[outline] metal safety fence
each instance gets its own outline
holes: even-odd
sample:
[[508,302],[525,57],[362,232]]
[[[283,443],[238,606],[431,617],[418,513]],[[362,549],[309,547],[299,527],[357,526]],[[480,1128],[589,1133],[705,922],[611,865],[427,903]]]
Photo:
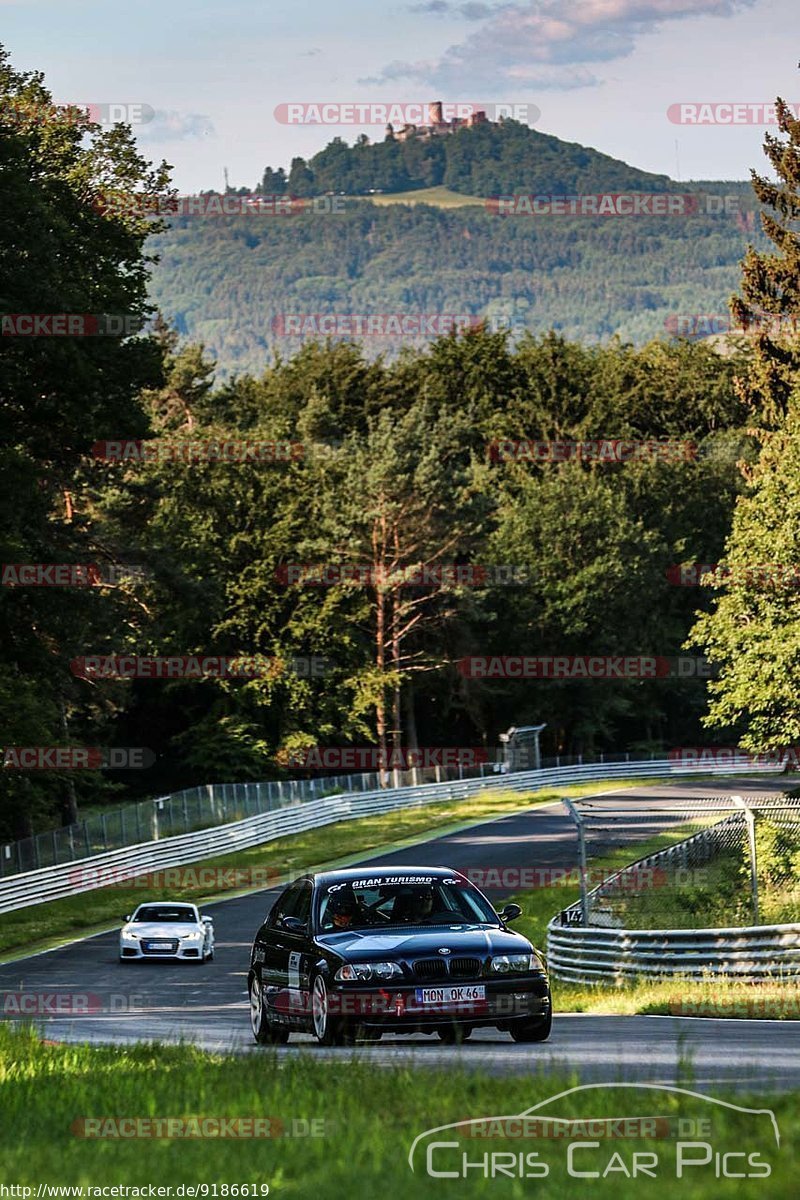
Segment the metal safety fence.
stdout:
[[[576,825],[580,865],[581,899],[560,912],[548,926],[548,950],[554,975],[577,982],[616,981],[639,976],[726,974],[752,980],[800,972],[800,799],[775,795],[697,799],[681,807],[656,801],[624,807],[613,801],[563,801]],[[607,867],[633,841],[653,844],[653,851],[614,871]],[[604,878],[590,891],[588,881],[599,872]]]
[[[570,784],[631,777],[656,778],[681,777],[692,774],[695,768],[678,765],[672,760],[638,761],[619,755],[620,761],[562,766],[452,780],[413,787],[385,788],[350,792],[309,800],[283,795],[282,802],[271,810],[176,836],[163,837],[93,855],[76,853],[73,858],[31,871],[12,874],[0,880],[0,912],[32,905],[102,887],[102,872],[124,871],[130,874],[178,866],[262,844],[273,839],[335,822],[415,806],[465,799],[487,790],[527,792]],[[259,784],[209,785],[221,805],[220,789],[224,789],[228,815],[234,803],[242,803],[241,789],[249,789],[252,802],[257,803]],[[770,765],[756,768],[750,763],[732,767],[728,765],[708,769],[707,773],[723,775],[775,771]]]
[[529,766],[548,768],[656,761],[656,755],[616,754],[554,758],[526,763],[518,748],[510,753],[504,748],[502,761],[482,763],[474,767],[427,767],[381,774],[376,772],[358,774],[252,782],[206,784],[133,804],[95,812],[80,822],[0,845],[0,878],[76,860],[150,840],[154,841],[237,821],[297,804],[343,793],[368,793],[390,784],[393,788],[468,779],[487,779]]

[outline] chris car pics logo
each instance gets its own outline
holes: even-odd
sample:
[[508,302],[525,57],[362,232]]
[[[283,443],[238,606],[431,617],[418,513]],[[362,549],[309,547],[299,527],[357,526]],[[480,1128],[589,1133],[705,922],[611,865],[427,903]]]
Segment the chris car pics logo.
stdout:
[[[632,1082],[583,1084],[549,1096],[520,1113],[472,1117],[423,1131],[412,1141],[407,1160],[411,1172],[434,1179],[462,1181],[472,1189],[476,1180],[519,1179],[590,1180],[607,1179],[760,1180],[770,1178],[780,1149],[780,1133],[773,1109],[752,1109],[684,1088],[664,1084]],[[575,1113],[574,1097],[582,1093],[581,1116],[555,1115],[554,1109]]]

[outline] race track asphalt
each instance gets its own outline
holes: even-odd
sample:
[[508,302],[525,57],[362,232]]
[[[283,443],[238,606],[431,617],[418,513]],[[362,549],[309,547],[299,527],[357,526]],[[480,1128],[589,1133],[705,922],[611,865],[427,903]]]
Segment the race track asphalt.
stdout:
[[[215,917],[216,958],[208,964],[154,962],[119,964],[116,933],[106,933],[0,966],[0,994],[6,1019],[13,1019],[14,997],[33,993],[42,1012],[36,1019],[44,1036],[57,1040],[124,1043],[143,1040],[188,1041],[209,1050],[262,1054],[251,1038],[245,983],[251,940],[279,891],[271,889],[201,906]],[[477,1029],[468,1044],[449,1048],[430,1035],[387,1036],[378,1044],[359,1043],[353,1048],[320,1049],[309,1035],[293,1035],[288,1046],[277,1050],[280,1057],[306,1052],[343,1061],[354,1055],[382,1066],[413,1062],[416,1066],[445,1067],[457,1063],[494,1072],[573,1071],[582,1081],[643,1080],[661,1083],[685,1082],[685,1062],[691,1059],[693,1086],[721,1084],[756,1090],[800,1087],[800,1022],[647,1016],[603,1016],[556,1013],[551,1040],[541,1045],[515,1044],[507,1033]],[[493,901],[514,890],[518,870],[576,867],[576,832],[560,803],[533,808],[427,841],[419,845],[363,860],[372,865],[446,865],[463,871],[496,870],[508,885],[488,890]],[[729,781],[671,783],[607,793],[593,799],[603,842],[635,842],[678,818],[697,798],[739,794],[764,794],[781,790],[777,780],[737,778]]]

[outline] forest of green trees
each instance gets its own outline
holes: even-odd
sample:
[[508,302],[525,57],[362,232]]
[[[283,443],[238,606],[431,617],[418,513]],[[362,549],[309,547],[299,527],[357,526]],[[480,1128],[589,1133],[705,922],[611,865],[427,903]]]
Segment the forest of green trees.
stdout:
[[[284,314],[318,314],[447,314],[486,320],[490,329],[509,328],[515,337],[526,330],[537,335],[554,328],[570,340],[605,341],[614,336],[640,345],[652,337],[669,338],[676,327],[703,338],[721,327],[727,318],[727,298],[738,282],[740,260],[749,240],[763,247],[763,234],[744,225],[741,213],[708,213],[677,217],[573,217],[562,215],[501,218],[475,206],[451,211],[427,205],[377,207],[367,200],[345,201],[342,212],[308,212],[286,217],[256,215],[179,216],[149,244],[160,257],[153,274],[151,295],[168,320],[185,336],[204,343],[217,361],[219,378],[240,372],[259,373],[275,354],[292,355],[308,341],[282,322]],[[362,342],[367,356],[396,356],[403,346],[424,347],[426,338],[370,336]],[[735,194],[730,184],[716,190]]]
[[[159,321],[153,333],[131,337],[3,337],[0,361],[2,564],[87,563],[120,568],[113,580],[82,587],[0,586],[0,712],[4,746],[144,746],[157,756],[150,770],[121,773],[4,770],[0,783],[0,834],[8,839],[74,816],[82,804],[125,794],[155,794],[201,782],[280,777],[286,752],[307,746],[375,743],[494,747],[508,725],[546,722],[545,754],[669,747],[706,740],[776,744],[791,735],[800,710],[794,627],[798,589],[743,577],[717,600],[711,588],[675,586],[677,563],[798,559],[796,418],[797,347],[761,337],[728,357],[686,340],[583,345],[555,332],[518,338],[482,326],[382,360],[351,343],[312,343],[232,379],[217,381],[209,351]],[[103,213],[92,201],[108,185],[156,195],[165,188],[165,168],[147,165],[124,126],[107,133],[54,112],[48,124],[18,114],[51,103],[41,78],[18,74],[1,59],[0,92],[14,100],[16,120],[2,130],[5,158],[0,187],[9,218],[1,231],[6,313],[55,312],[149,314],[147,252],[178,253],[176,230],[152,238],[149,218]],[[328,219],[317,236],[305,217],[286,223],[300,250],[280,267],[297,285],[320,286],[309,274],[316,255],[355,279],[374,252],[373,303],[388,311],[400,298],[401,259],[422,278],[430,236],[455,275],[496,274],[502,228],[533,275],[548,254],[553,279],[570,262],[585,284],[625,292],[597,241],[531,237],[481,215],[459,241],[441,213],[416,214],[429,238],[404,242],[410,214],[398,210]],[[706,729],[709,684],[699,677],[590,681],[471,679],[457,665],[469,655],[699,655],[710,649],[721,674],[711,685],[717,728]],[[317,678],[284,669],[251,679],[104,679],[74,670],[76,658],[122,654],[320,657],[326,668]],[[490,447],[499,439],[581,440],[598,438],[692,442],[698,453],[669,460],[653,455],[627,461],[495,462]],[[771,260],[752,249],[745,263],[740,306],[748,312],[800,313],[799,249],[777,220],[767,231],[782,248]],[[107,461],[92,447],[127,437],[160,446],[226,440],[295,444],[303,449],[276,462],[183,460],[166,451],[146,461]],[[524,582],[415,588],[385,572],[421,564],[511,565]],[[276,258],[282,227],[237,228],[213,225],[238,285],[229,302],[246,328],[251,284],[234,266],[249,237],[262,240]],[[371,564],[370,580],[321,588],[287,581],[287,566],[296,563]],[[676,276],[699,262],[712,279],[730,245],[728,230],[688,239]],[[662,235],[608,226],[623,261]],[[667,287],[654,257],[643,258],[642,289]],[[175,287],[201,288],[200,256]],[[776,208],[776,193],[757,183],[760,200]],[[214,261],[207,256],[206,297],[214,291]],[[407,305],[430,303],[408,285]]]

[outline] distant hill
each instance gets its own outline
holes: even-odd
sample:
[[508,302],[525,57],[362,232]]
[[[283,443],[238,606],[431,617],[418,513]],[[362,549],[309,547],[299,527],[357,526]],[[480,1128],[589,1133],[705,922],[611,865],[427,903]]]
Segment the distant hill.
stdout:
[[[722,327],[717,320],[740,279],[739,263],[749,241],[762,245],[761,235],[726,214],[684,217],[498,217],[476,206],[458,208],[402,203],[379,206],[367,200],[342,200],[344,211],[337,213],[308,212],[286,218],[252,215],[175,218],[170,229],[152,240],[152,248],[162,257],[153,274],[151,297],[183,334],[204,342],[219,361],[222,378],[236,371],[260,374],[275,353],[291,355],[307,340],[325,333],[324,314],[345,337],[348,315],[441,314],[485,319],[490,326],[542,332],[552,328],[579,342],[603,341],[614,335],[636,343],[677,332],[701,337]],[[422,346],[429,337],[401,334],[381,322],[363,339],[366,355],[396,354],[405,346]]]
[[486,197],[503,193],[532,192],[566,193],[629,190],[663,191],[673,186],[668,176],[644,172],[598,151],[545,134],[510,119],[461,129],[449,134],[429,137],[411,136],[370,143],[364,136],[351,146],[338,137],[307,161],[295,157],[288,174],[267,166],[258,190],[268,193],[286,191],[301,198],[329,192],[363,196],[378,191],[393,193],[442,186],[464,194]]
[[[546,135],[511,120],[429,136],[413,134],[372,144],[363,136],[351,147],[338,137],[308,161],[295,157],[290,170],[266,168],[258,192],[301,197],[307,205],[288,205],[293,216],[274,216],[276,206],[245,203],[241,216],[180,215],[152,244],[162,258],[153,275],[151,297],[184,335],[203,341],[219,361],[221,378],[236,372],[260,373],[276,353],[286,356],[328,331],[362,340],[367,356],[395,355],[405,346],[420,347],[454,318],[510,328],[512,335],[556,329],[574,341],[599,341],[615,335],[635,343],[679,333],[700,337],[723,330],[728,298],[739,284],[739,264],[749,241],[764,244],[754,214],[726,211],[721,196],[752,209],[752,189],[746,181],[675,183],[666,176],[641,171],[596,150]],[[504,195],[571,196],[642,193],[708,193],[689,216],[569,216],[560,214],[499,216],[490,198]],[[367,316],[375,320],[362,339]]]

